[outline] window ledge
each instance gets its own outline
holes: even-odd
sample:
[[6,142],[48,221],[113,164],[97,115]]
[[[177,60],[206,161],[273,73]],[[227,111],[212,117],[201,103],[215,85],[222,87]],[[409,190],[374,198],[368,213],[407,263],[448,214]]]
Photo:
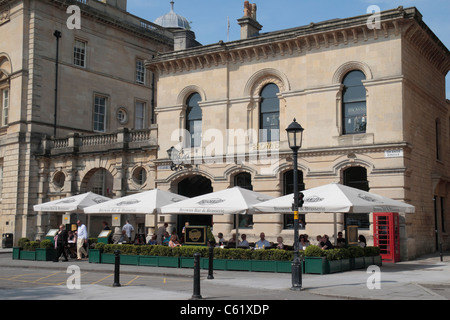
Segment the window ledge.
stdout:
[[367,145],[371,145],[375,143],[374,138],[374,134],[372,133],[363,133],[359,134],[355,134],[343,135],[333,137],[338,146],[354,146]]

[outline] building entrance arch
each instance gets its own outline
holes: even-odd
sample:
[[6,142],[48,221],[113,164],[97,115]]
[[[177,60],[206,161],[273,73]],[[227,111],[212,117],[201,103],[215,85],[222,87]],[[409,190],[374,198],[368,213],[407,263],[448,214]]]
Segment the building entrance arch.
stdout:
[[104,196],[112,198],[113,196],[113,187],[114,179],[112,175],[109,171],[104,168],[94,168],[89,171],[83,178],[80,188],[80,193],[92,192]]
[[[213,192],[211,180],[203,176],[199,175],[195,175],[186,178],[178,182],[178,194],[191,198]],[[213,215],[177,215],[177,234],[182,236],[182,230],[186,222],[189,222],[189,225],[202,226],[212,226],[213,220]]]

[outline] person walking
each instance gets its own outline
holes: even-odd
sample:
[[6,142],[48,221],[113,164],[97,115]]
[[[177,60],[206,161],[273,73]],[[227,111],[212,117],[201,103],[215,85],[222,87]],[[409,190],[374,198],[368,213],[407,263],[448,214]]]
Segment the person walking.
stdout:
[[83,221],[79,220],[77,222],[78,227],[77,232],[77,260],[81,260],[83,254],[87,257],[88,257],[88,253],[84,247],[85,243],[87,246],[88,238],[86,226],[81,222]]
[[68,259],[66,251],[66,248],[68,244],[68,234],[66,230],[65,231],[65,226],[66,225],[62,224],[59,227],[59,231],[55,237],[56,253],[55,259],[52,261],[57,262],[58,262],[61,255],[62,254],[63,255],[65,259],[63,260],[67,263]]

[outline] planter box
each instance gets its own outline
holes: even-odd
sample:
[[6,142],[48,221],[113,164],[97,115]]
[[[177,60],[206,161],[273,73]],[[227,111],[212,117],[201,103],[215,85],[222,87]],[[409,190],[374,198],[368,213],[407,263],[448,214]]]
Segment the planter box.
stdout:
[[251,260],[251,271],[264,272],[277,272],[277,262],[275,261],[252,260]]
[[89,252],[89,263],[101,263],[101,260],[102,250],[98,249],[90,249]]
[[137,255],[121,255],[120,258],[120,264],[123,265],[133,265],[137,266],[139,263],[139,256]]
[[350,258],[351,269],[354,270],[359,269],[363,269],[365,267],[364,258],[365,257],[358,257],[356,258]]
[[20,260],[26,260],[35,261],[36,259],[36,252],[34,251],[27,251],[21,250],[20,253]]
[[158,259],[158,266],[161,267],[169,267],[178,268],[179,266],[179,257],[165,257],[159,256]]
[[[229,261],[230,260],[222,259],[213,259],[213,270],[227,270],[227,261]],[[208,270],[209,268],[209,258],[201,258],[201,268],[204,269]]]
[[364,257],[364,264],[365,268],[370,267],[368,266],[374,265],[374,257]]
[[327,266],[329,274],[330,273],[335,273],[347,271],[351,270],[351,264],[350,259],[341,259],[343,260],[339,260],[327,261],[328,266]]
[[158,265],[158,257],[156,256],[140,256],[139,259],[139,265],[142,266],[148,266],[157,267]]
[[372,258],[374,258],[374,265],[376,265],[380,267],[382,266],[382,257],[380,256],[376,256]]
[[251,271],[252,265],[252,261],[250,260],[228,260],[227,263],[227,270],[244,271]]
[[12,259],[15,260],[19,260],[20,258],[20,253],[22,249],[23,248],[15,247],[13,249],[12,255]]
[[[179,259],[179,263],[181,268],[194,268],[194,258],[192,257],[180,257]],[[201,261],[200,264],[201,265],[202,265]]]
[[101,256],[101,263],[106,264],[115,264],[115,254],[109,253],[102,253]]
[[56,250],[51,248],[47,249],[41,248],[37,248],[36,251],[36,260],[39,261],[53,261],[56,257]]
[[328,262],[325,257],[305,257],[305,272],[308,274],[325,274],[329,273]]
[[[290,261],[276,261],[276,272],[281,273],[291,273],[292,271],[292,262]],[[306,272],[305,271],[305,269],[303,263],[302,264],[302,273]]]
[[342,265],[341,265],[343,273],[345,271],[347,271],[351,270],[351,264],[350,259],[343,259],[344,260],[341,260]]

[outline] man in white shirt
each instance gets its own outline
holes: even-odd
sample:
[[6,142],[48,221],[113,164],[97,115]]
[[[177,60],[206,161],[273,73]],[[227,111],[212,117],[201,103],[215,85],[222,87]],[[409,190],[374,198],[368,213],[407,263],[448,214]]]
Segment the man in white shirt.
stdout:
[[78,220],[77,223],[78,227],[77,232],[77,260],[81,260],[82,258],[82,254],[84,254],[87,258],[88,254],[83,245],[88,243],[88,238],[86,226],[82,224],[81,220]]
[[122,231],[125,231],[127,236],[129,240],[130,242],[132,238],[132,232],[134,231],[134,227],[130,224],[129,220],[126,220],[126,224],[123,226]]

